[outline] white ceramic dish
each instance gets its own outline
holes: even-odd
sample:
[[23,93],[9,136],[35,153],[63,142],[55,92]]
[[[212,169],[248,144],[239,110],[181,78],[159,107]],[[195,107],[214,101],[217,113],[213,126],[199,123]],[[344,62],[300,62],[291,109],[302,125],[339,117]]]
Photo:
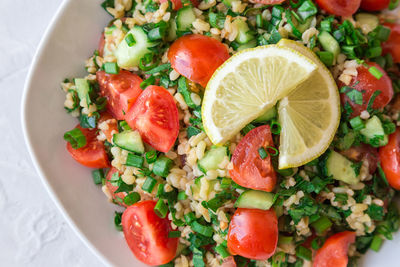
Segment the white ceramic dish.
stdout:
[[[63,108],[65,96],[59,85],[62,80],[67,77],[78,77],[86,75],[84,67],[84,62],[93,52],[97,45],[101,31],[111,18],[100,6],[101,0],[65,0],[55,16],[45,34],[32,64],[25,88],[22,107],[22,122],[27,145],[36,168],[42,179],[43,183],[70,225],[93,252],[97,255],[108,265],[121,266],[144,266],[132,254],[126,244],[122,234],[115,230],[113,224],[113,213],[118,207],[108,202],[98,186],[93,184],[89,169],[79,165],[70,157],[65,148],[65,142],[62,137],[64,132],[77,125],[77,120],[66,114]],[[380,266],[391,267],[400,266],[396,256],[400,250],[400,234],[397,234],[394,241],[386,241],[379,254],[371,251],[363,259],[360,265],[365,266]]]

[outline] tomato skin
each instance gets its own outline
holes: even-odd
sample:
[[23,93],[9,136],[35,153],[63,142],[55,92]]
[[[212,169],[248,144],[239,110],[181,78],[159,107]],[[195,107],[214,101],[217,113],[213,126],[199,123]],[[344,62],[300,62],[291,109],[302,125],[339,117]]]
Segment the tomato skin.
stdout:
[[[183,7],[182,2],[181,0],[171,0],[171,1],[173,4],[173,9],[176,11]],[[190,1],[194,7],[197,7],[199,5],[199,1],[197,0],[190,0]],[[160,0],[160,3],[163,3],[169,1],[167,0]]]
[[383,52],[384,55],[389,53],[391,54],[393,58],[393,62],[398,63],[400,63],[400,24],[390,23],[385,23],[384,26],[390,28],[391,32],[388,40],[382,44]]
[[127,112],[142,92],[140,85],[142,79],[138,76],[130,72],[125,70],[121,70],[118,74],[108,74],[103,71],[97,71],[96,76],[97,80],[100,86],[100,94],[107,98],[107,110],[118,120],[123,120],[125,116],[123,112]]
[[79,163],[87,167],[94,168],[106,168],[110,166],[110,163],[103,143],[97,139],[97,129],[88,129],[82,128],[79,124],[75,128],[80,129],[86,138],[87,144],[83,147],[76,149],[72,148],[72,147],[68,141],[66,146],[68,151],[73,158]]
[[260,158],[258,150],[261,147],[274,146],[269,125],[263,125],[251,130],[239,143],[232,156],[233,169],[229,171],[231,178],[238,184],[244,187],[259,190],[270,192],[273,190],[276,182],[276,174],[273,168],[270,155],[264,159]]
[[316,0],[317,4],[328,13],[333,14],[339,16],[348,17],[352,15],[357,11],[360,6],[361,2],[361,0]]
[[148,86],[139,97],[133,106],[128,111],[126,115],[126,120],[130,127],[139,131],[144,142],[150,145],[155,149],[162,152],[166,152],[171,149],[175,142],[179,132],[179,120],[177,107],[172,96],[165,88],[158,86]]
[[168,58],[173,69],[193,82],[198,83],[205,88],[209,80],[216,69],[229,58],[228,48],[223,44],[214,38],[198,34],[192,34],[188,35],[185,35],[177,39],[171,46],[168,52]]
[[[379,90],[382,92],[376,97],[372,107],[373,109],[377,109],[385,107],[391,100],[394,94],[392,83],[391,79],[383,69],[377,64],[373,62],[366,63],[371,67],[376,67],[383,75],[379,80],[372,75],[367,68],[363,66],[359,66],[357,69],[358,74],[356,78],[354,76],[349,86],[359,91],[365,91],[363,94],[363,104],[361,105],[352,102],[345,93],[341,93],[341,98],[343,106],[344,106],[346,102],[349,103],[353,110],[352,117],[359,116],[361,112],[367,109],[368,103],[371,97],[375,91]],[[341,87],[345,84],[339,83],[339,87]]]
[[229,227],[227,243],[228,248],[232,255],[237,255],[235,254],[248,258],[258,260],[266,260],[274,254],[277,246],[278,236],[278,221],[274,209],[266,210],[254,209],[238,208],[235,212],[231,220]]
[[98,122],[99,125],[104,122],[108,123],[107,124],[107,128],[105,129],[101,129],[104,134],[106,137],[107,141],[111,143],[112,141],[113,134],[118,133],[118,124],[117,120],[112,117],[112,115],[106,112],[102,113]]
[[400,128],[397,128],[395,132],[389,135],[389,140],[387,145],[379,149],[379,152],[381,160],[381,166],[383,170],[390,185],[396,190],[400,190]]
[[105,44],[105,36],[104,31],[101,35],[99,42],[98,47],[99,56],[102,57],[103,57]]
[[118,186],[116,186],[112,185],[110,181],[112,177],[113,174],[118,171],[116,168],[112,167],[108,172],[106,177],[106,181],[105,184],[111,194],[113,201],[114,199],[116,204],[117,203],[122,206],[127,207],[127,205],[122,202],[121,204],[121,202],[117,200],[117,197],[123,200],[127,194],[124,192],[114,193],[118,188]]
[[313,267],[346,267],[348,262],[348,256],[347,254],[349,245],[355,242],[356,235],[355,232],[345,231],[333,235],[327,239],[323,246],[319,249],[317,251],[314,258],[313,263]]
[[390,1],[391,0],[362,0],[361,3],[361,9],[368,11],[379,11],[388,8]]
[[280,4],[286,1],[287,0],[249,0],[249,2],[254,3],[262,4],[267,5],[275,5]]
[[157,216],[154,210],[156,203],[156,201],[149,200],[140,202],[128,207],[124,212],[122,216],[122,226],[125,238],[130,249],[137,258],[144,263],[150,265],[160,265],[165,264],[172,260],[175,256],[178,244],[178,238],[169,238],[168,233],[172,230],[170,222],[167,218],[163,219]]

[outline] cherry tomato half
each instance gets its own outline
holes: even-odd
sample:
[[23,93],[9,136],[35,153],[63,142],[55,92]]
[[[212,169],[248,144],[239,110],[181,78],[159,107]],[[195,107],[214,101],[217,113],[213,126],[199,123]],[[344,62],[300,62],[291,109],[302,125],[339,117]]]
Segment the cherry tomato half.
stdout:
[[175,257],[178,244],[178,238],[169,238],[168,234],[172,229],[168,218],[161,219],[154,211],[156,201],[149,200],[140,202],[128,207],[124,212],[122,216],[122,226],[125,238],[130,249],[137,258],[144,263],[150,265],[160,265],[168,263]]
[[247,258],[259,260],[266,260],[274,254],[277,246],[278,236],[278,221],[274,209],[266,210],[254,209],[238,208],[235,212],[230,222],[228,234],[227,245],[230,252],[235,255],[239,255]]
[[[183,7],[182,2],[181,0],[171,0],[172,4],[173,4],[173,8],[174,10],[178,10]],[[199,1],[197,0],[190,0],[190,1],[194,7],[197,7],[199,5]],[[160,0],[160,3],[163,3],[169,1],[167,0]]]
[[389,140],[387,145],[379,149],[379,153],[381,160],[381,166],[383,170],[390,185],[397,190],[400,190],[400,128],[397,128],[396,131],[389,136]]
[[389,52],[392,56],[395,63],[400,63],[400,24],[388,23],[386,23],[383,25],[391,29],[391,32],[388,40],[382,44],[383,52],[383,54],[388,54]]
[[107,109],[115,118],[119,120],[123,120],[125,116],[124,115],[133,104],[142,92],[140,85],[142,79],[138,76],[128,71],[122,70],[117,74],[108,74],[103,71],[97,71],[96,76],[97,80],[100,86],[100,91],[101,95],[107,98]]
[[388,8],[390,1],[391,0],[362,0],[361,3],[361,9],[368,11],[377,11],[382,10]]
[[97,139],[97,129],[88,129],[80,127],[80,125],[76,125],[78,126],[74,127],[80,129],[85,136],[87,142],[85,146],[77,149],[72,148],[71,144],[68,141],[66,146],[68,151],[75,160],[79,163],[87,167],[96,168],[106,168],[110,166],[107,154],[103,143]]
[[117,203],[122,206],[127,207],[127,205],[120,201],[124,199],[127,194],[128,193],[122,192],[115,193],[115,192],[118,188],[118,186],[111,184],[111,182],[110,181],[114,173],[118,172],[118,170],[116,168],[112,167],[108,172],[106,177],[106,181],[105,185],[106,185],[111,195],[113,200],[115,200],[115,203]]
[[333,235],[327,239],[322,247],[318,249],[315,255],[313,262],[313,267],[346,267],[348,262],[348,256],[347,254],[349,245],[355,242],[356,235],[355,232],[345,231],[346,232],[341,232]]
[[[377,64],[373,62],[366,63],[371,67],[376,67],[383,75],[379,80],[369,72],[369,68],[362,66],[357,67],[358,76],[353,78],[349,86],[359,91],[363,92],[363,104],[361,105],[357,104],[350,100],[346,93],[341,93],[342,104],[349,103],[353,110],[352,117],[358,116],[363,111],[367,109],[368,103],[374,92],[379,90],[381,92],[375,99],[372,106],[373,109],[377,109],[385,107],[391,100],[394,93],[391,80],[385,71]],[[338,86],[343,86],[343,83]]]
[[209,80],[216,69],[229,58],[228,48],[219,41],[211,37],[198,34],[191,34],[189,35],[185,35],[176,40],[171,46],[168,52],[168,58],[171,63],[172,68],[179,73],[192,81],[198,83],[205,88]]
[[271,131],[269,125],[263,125],[251,130],[239,143],[232,156],[233,169],[229,172],[232,179],[238,184],[244,187],[257,190],[261,190],[269,192],[273,190],[276,182],[276,174],[273,168],[270,155],[262,160],[258,151],[261,147],[265,148],[268,146],[273,146]]
[[165,89],[159,86],[148,86],[139,97],[133,106],[128,111],[126,115],[126,120],[130,127],[139,131],[143,140],[157,150],[163,152],[169,151],[174,144],[179,132],[179,125],[178,110],[171,94]]
[[334,15],[347,17],[351,16],[357,11],[360,6],[361,0],[316,0],[317,4],[323,9],[327,12]]

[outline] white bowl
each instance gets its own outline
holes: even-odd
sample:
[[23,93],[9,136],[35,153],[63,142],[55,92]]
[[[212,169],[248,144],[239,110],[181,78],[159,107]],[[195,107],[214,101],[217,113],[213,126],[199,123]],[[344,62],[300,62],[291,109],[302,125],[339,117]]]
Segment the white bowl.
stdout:
[[[125,242],[123,235],[115,230],[113,223],[113,212],[119,208],[112,204],[108,203],[99,186],[94,185],[91,176],[91,170],[76,163],[66,151],[63,136],[64,132],[71,129],[77,124],[77,120],[68,115],[63,108],[65,96],[59,85],[64,78],[79,77],[85,76],[84,62],[96,49],[100,35],[104,26],[112,19],[100,6],[101,0],[65,0],[55,16],[42,41],[33,62],[27,81],[23,98],[22,122],[27,145],[36,168],[47,190],[71,226],[92,251],[102,259],[106,264],[120,266],[145,266],[134,257]],[[400,266],[396,259],[400,249],[400,235],[396,234],[395,241],[386,241],[379,253],[370,251],[362,261],[364,266]]]

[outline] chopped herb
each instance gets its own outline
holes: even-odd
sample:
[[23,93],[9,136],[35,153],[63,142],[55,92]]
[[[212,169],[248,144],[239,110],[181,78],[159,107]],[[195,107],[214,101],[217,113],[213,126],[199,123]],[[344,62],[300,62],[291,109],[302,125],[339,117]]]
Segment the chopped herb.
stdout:
[[122,219],[122,212],[117,212],[115,211],[114,219],[114,223],[115,227],[118,231],[122,231],[122,227],[121,223]]
[[142,187],[143,190],[149,193],[151,193],[155,186],[157,182],[157,180],[149,176],[148,176],[145,181]]
[[210,226],[205,226],[196,221],[193,221],[191,224],[191,228],[193,231],[198,233],[207,237],[212,237],[213,233],[213,228]]
[[123,202],[128,206],[132,205],[138,202],[141,198],[139,193],[135,192],[132,192],[130,193],[124,197]]
[[181,231],[171,231],[168,233],[168,237],[171,238],[177,238],[181,236]]
[[125,38],[125,40],[128,46],[131,47],[135,44],[136,44],[136,41],[134,37],[130,32]]
[[156,161],[157,157],[157,151],[153,150],[146,152],[145,155],[146,160],[148,164],[154,163]]
[[312,255],[312,254],[311,250],[303,246],[298,246],[296,249],[296,256],[302,259],[309,261],[311,261]]
[[140,168],[142,167],[144,162],[144,158],[141,156],[136,155],[132,153],[129,153],[127,157],[125,165],[128,166],[137,167],[135,168]]
[[383,207],[379,206],[375,204],[373,204],[369,206],[366,212],[371,218],[372,220],[376,220],[378,221],[383,220],[384,215],[384,211]]
[[98,170],[93,170],[92,172],[93,182],[96,184],[101,184],[103,179],[105,179],[105,175],[103,169],[96,169]]
[[264,159],[268,157],[268,154],[266,150],[262,147],[261,146],[258,150],[259,155],[261,159]]
[[119,65],[118,67],[117,63],[113,62],[108,62],[104,63],[102,68],[103,68],[106,73],[111,74],[118,74],[119,72]]
[[353,129],[357,131],[358,131],[365,128],[365,124],[364,123],[360,117],[361,116],[356,116],[358,117],[351,118],[349,122]]
[[65,133],[64,136],[64,140],[70,143],[71,147],[74,149],[78,149],[83,147],[86,146],[87,142],[86,137],[83,133],[79,128],[76,128],[72,130]]
[[167,214],[168,210],[168,208],[167,206],[162,199],[159,199],[156,204],[154,208],[154,212],[161,218],[165,218]]
[[369,71],[375,78],[379,80],[380,79],[383,77],[383,73],[377,68],[374,66],[373,66],[368,69]]
[[160,156],[162,157],[157,158],[153,166],[153,170],[152,170],[154,174],[163,177],[167,177],[169,173],[170,168],[172,167],[173,161],[170,159],[164,156]]
[[312,1],[308,0],[305,0],[298,9],[297,12],[300,17],[304,20],[316,14],[317,14],[318,9],[317,8]]

